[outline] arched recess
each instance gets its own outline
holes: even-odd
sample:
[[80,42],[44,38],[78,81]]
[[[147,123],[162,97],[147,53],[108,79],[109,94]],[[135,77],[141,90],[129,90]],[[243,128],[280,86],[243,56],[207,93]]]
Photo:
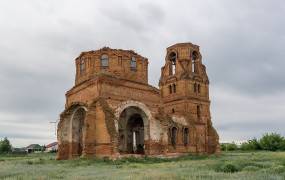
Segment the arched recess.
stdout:
[[83,135],[86,113],[87,109],[85,107],[81,106],[77,107],[79,108],[76,108],[71,118],[70,123],[70,140],[71,144],[70,153],[72,156],[80,156],[82,155],[83,147]]
[[[71,158],[71,157],[80,155],[82,152],[83,142],[82,128],[84,127],[85,114],[87,110],[87,105],[83,103],[77,102],[75,102],[65,109],[65,111],[61,113],[60,118],[60,122],[58,123],[57,136],[59,149],[58,150],[58,159],[66,159]],[[78,146],[80,145],[81,147]]]
[[116,110],[115,115],[119,121],[115,124],[119,135],[118,140],[118,149],[120,153],[129,153],[144,154],[146,150],[146,144],[149,139],[149,119],[151,118],[151,114],[148,108],[142,103],[134,101],[126,101],[118,106]]

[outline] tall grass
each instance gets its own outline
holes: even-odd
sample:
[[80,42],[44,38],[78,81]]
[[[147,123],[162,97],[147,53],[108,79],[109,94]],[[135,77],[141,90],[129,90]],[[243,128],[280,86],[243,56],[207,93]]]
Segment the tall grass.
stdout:
[[141,158],[125,158],[113,161],[106,159],[88,159],[80,158],[72,160],[62,161],[56,161],[54,154],[35,154],[24,156],[10,156],[0,157],[0,179],[200,179],[209,179],[213,180],[218,179],[254,179],[258,180],[269,179],[285,179],[285,152],[272,152],[260,151],[258,152],[237,152],[223,153],[219,156],[194,156],[190,155],[172,159],[147,157]]

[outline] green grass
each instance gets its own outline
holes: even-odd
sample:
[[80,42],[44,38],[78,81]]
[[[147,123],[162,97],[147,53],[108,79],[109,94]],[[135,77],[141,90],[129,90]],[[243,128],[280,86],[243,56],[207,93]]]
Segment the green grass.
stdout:
[[33,154],[22,156],[0,156],[0,179],[81,179],[143,179],[149,180],[166,179],[192,179],[196,180],[205,179],[213,180],[234,179],[266,180],[270,179],[285,180],[285,152],[268,152],[262,151],[260,152],[231,152],[223,153],[219,156],[188,156],[172,159],[148,158],[143,158],[139,159],[133,158],[128,158],[114,161],[99,159],[79,159],[64,161],[55,161],[55,154]]

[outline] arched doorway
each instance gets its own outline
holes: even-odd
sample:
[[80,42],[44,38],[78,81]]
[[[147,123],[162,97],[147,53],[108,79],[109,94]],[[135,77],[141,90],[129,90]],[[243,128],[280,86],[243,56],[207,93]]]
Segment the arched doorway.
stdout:
[[146,117],[146,115],[140,108],[132,106],[127,108],[123,111],[122,112],[119,119],[119,152],[125,154],[144,154],[145,148],[145,142],[144,144],[145,136],[145,125],[144,120]]
[[73,115],[71,120],[72,126],[71,131],[72,137],[71,142],[72,140],[71,152],[72,156],[80,156],[82,155],[83,145],[83,132],[84,122],[86,114],[86,110],[82,107],[78,107],[80,108],[76,109]]

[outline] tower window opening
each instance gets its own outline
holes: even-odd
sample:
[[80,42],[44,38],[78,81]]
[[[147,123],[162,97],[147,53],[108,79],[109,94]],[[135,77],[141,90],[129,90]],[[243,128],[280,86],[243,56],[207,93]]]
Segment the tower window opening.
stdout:
[[196,91],[197,93],[197,83],[194,83],[193,89],[195,93]]
[[176,93],[176,84],[173,84],[173,93]]
[[103,68],[107,68],[109,65],[109,59],[107,55],[105,54],[101,56],[101,67]]
[[197,116],[199,120],[201,116],[201,109],[199,105],[197,107]]
[[197,61],[199,56],[197,52],[195,51],[194,51],[191,56],[192,66],[192,72],[195,73],[197,72]]
[[136,70],[137,66],[136,58],[134,57],[132,57],[130,62],[130,66],[131,70]]
[[177,56],[175,52],[171,52],[169,56],[170,66],[170,71],[169,75],[174,75],[176,72],[176,62]]
[[173,107],[172,109],[172,113],[175,113],[175,109]]
[[169,85],[169,94],[172,94],[172,85]]

